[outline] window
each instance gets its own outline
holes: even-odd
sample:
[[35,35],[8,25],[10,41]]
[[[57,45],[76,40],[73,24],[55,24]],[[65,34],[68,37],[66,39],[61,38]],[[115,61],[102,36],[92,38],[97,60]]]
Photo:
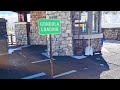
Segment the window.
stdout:
[[93,11],[93,15],[92,26],[92,32],[95,33],[99,33],[99,25],[98,27],[99,23],[99,15],[98,11]]
[[80,26],[82,27],[82,33],[86,33],[87,31],[87,25],[88,13],[87,11],[82,11],[81,14],[81,18],[80,22],[81,22]]

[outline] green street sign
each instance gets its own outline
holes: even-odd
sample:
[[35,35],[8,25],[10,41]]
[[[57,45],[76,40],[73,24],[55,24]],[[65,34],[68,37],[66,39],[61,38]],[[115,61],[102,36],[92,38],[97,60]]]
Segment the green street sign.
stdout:
[[61,30],[61,24],[59,19],[42,19],[44,18],[38,20],[38,28],[39,30],[38,31],[40,35],[54,34],[60,34]]

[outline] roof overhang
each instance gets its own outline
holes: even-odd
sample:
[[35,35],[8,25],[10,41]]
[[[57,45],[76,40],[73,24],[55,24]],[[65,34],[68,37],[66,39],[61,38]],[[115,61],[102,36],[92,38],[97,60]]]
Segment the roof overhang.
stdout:
[[29,11],[12,11],[18,13],[22,12],[28,14],[31,12]]

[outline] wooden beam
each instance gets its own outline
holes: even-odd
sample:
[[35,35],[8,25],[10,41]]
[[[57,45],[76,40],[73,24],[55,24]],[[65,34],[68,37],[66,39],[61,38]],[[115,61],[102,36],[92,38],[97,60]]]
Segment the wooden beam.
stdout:
[[99,17],[98,21],[99,19],[98,23],[99,33],[103,32],[101,30],[101,23],[102,19],[101,21],[102,17],[101,19],[102,13],[102,11],[97,12],[99,13]]
[[18,14],[18,22],[27,22],[27,13],[23,11],[19,11]]
[[[26,14],[30,14],[30,11],[22,11],[23,12],[28,13]],[[21,11],[12,11],[17,13],[21,12]]]
[[88,31],[89,29],[91,34],[92,32],[92,27],[93,15],[93,11],[88,11],[88,19],[87,24],[88,22],[88,29],[89,27]]

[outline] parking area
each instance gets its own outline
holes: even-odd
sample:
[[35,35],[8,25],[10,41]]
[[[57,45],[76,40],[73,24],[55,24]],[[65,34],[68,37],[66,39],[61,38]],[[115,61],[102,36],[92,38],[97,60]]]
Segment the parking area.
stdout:
[[[70,57],[52,57],[54,58],[53,62],[54,68],[54,79],[97,79],[116,78],[120,78],[119,75],[116,75],[120,72],[119,67],[120,69],[120,58],[119,60],[120,55],[118,52],[119,47],[120,45],[118,43],[117,45],[114,43],[112,44],[105,42],[102,51],[102,55],[99,55],[91,56],[81,59],[77,59]],[[15,50],[13,53],[5,55],[1,55],[0,58],[0,79],[50,79],[51,77],[50,62],[48,58],[41,53],[45,52],[46,46],[27,46],[29,47],[25,47],[20,50]],[[9,48],[18,48],[13,46]],[[114,45],[115,49],[114,50],[110,49],[113,48]],[[110,46],[111,45],[113,46]]]
[[[1,68],[0,72],[2,73],[0,76],[0,78],[6,79],[19,79],[24,78],[30,76],[32,76],[31,79],[39,79],[46,78],[44,79],[50,78],[51,74],[50,69],[50,60],[49,62],[48,58],[41,54],[41,52],[44,52],[45,48],[44,46],[30,46],[28,47],[21,49],[23,50],[18,50],[12,53],[12,54],[0,56],[1,60],[0,61],[4,61],[5,62],[1,62]],[[54,66],[54,78],[59,79],[71,79],[88,78],[99,78],[100,73],[108,68],[105,67],[102,67],[98,64],[88,58],[80,59],[80,60],[72,58],[73,57],[52,57],[56,60],[53,60]],[[32,63],[35,62],[37,63]]]

